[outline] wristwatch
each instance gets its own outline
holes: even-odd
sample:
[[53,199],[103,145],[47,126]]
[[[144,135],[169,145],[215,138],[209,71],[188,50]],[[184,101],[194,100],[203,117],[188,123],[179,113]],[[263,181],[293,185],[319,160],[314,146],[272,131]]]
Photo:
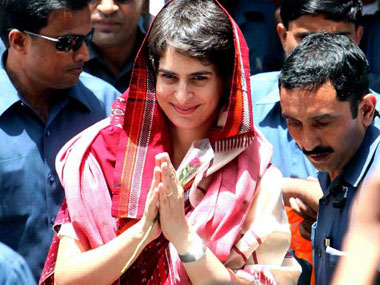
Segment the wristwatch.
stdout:
[[185,254],[179,254],[179,259],[180,257],[181,262],[186,263],[193,262],[198,260],[202,258],[206,253],[207,248],[203,240],[204,239],[199,238],[197,242],[192,243],[191,247],[189,248],[189,252]]

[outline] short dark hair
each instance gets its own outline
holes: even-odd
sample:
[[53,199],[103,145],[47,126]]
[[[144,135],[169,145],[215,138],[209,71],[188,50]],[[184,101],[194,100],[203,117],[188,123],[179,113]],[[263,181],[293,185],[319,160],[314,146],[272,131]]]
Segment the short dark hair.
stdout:
[[159,60],[169,45],[174,48],[180,53],[214,65],[221,76],[226,77],[230,76],[233,72],[234,60],[234,43],[232,27],[229,19],[227,15],[218,5],[214,0],[177,0],[172,2],[158,14],[152,25],[148,39],[149,45],[149,52],[154,68],[157,68]]
[[280,13],[281,18],[282,22],[286,29],[290,28],[289,27],[289,22],[293,21],[305,15],[323,15],[326,19],[331,20],[338,22],[344,21],[342,22],[354,23],[357,27],[361,18],[362,12],[362,4],[361,0],[282,0],[281,4]]
[[356,118],[358,110],[358,105],[362,97],[369,93],[369,79],[368,81],[369,68],[368,63],[364,54],[358,46],[349,38],[343,35],[323,33],[315,33],[307,36],[292,52],[285,62],[281,71],[279,79],[279,87],[290,89],[299,88],[310,91],[316,90],[328,81],[330,81],[336,90],[338,100],[343,101],[350,101],[351,107],[352,117]]
[[9,47],[8,34],[11,29],[17,29],[21,31],[26,30],[37,33],[43,28],[47,26],[50,14],[55,11],[61,9],[80,10],[88,6],[89,0],[0,0],[0,36],[6,46]]

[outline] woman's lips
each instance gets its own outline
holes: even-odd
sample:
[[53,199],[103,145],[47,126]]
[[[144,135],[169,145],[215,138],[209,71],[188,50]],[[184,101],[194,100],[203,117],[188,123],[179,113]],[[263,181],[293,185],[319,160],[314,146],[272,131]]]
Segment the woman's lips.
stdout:
[[198,109],[199,105],[191,106],[184,106],[173,104],[171,104],[177,113],[184,115],[192,114],[193,113]]

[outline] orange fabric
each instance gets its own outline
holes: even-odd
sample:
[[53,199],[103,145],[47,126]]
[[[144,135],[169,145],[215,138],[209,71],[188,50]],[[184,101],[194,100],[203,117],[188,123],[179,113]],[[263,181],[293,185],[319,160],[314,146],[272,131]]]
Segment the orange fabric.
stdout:
[[303,259],[307,260],[313,267],[311,279],[311,285],[315,285],[315,281],[312,251],[312,245],[311,241],[303,238],[300,233],[300,225],[304,219],[296,214],[291,208],[286,206],[286,210],[288,217],[289,222],[291,231],[291,243],[290,248],[294,251],[296,256]]

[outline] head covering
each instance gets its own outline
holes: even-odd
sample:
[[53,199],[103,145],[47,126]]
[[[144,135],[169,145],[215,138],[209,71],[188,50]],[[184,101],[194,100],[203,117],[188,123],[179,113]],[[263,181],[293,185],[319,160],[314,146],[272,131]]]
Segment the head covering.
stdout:
[[[118,112],[128,114],[122,119],[111,120],[111,124],[116,123],[122,125],[123,130],[120,137],[120,144],[117,155],[115,176],[114,181],[112,215],[116,217],[122,217],[141,218],[144,210],[146,195],[150,187],[154,166],[153,161],[156,154],[165,151],[171,153],[171,145],[167,128],[165,116],[157,102],[155,94],[155,76],[154,71],[149,69],[148,58],[148,46],[146,37],[135,62],[129,91],[122,96],[126,103],[118,105]],[[246,148],[253,139],[254,133],[250,93],[249,66],[247,45],[237,24],[230,18],[234,34],[235,54],[235,62],[229,101],[227,109],[219,114],[220,128],[213,128],[209,134],[209,139],[215,150],[219,149],[225,151],[234,148],[233,144],[243,140]]]
[[[133,70],[129,89],[119,99],[114,102],[110,120],[104,120],[83,132],[68,142],[58,154],[56,162],[57,171],[65,190],[70,219],[83,247],[87,250],[101,246],[116,237],[117,230],[131,219],[139,219],[143,215],[146,199],[152,180],[155,155],[165,151],[172,154],[172,147],[164,113],[157,102],[155,94],[155,75],[148,62],[148,46],[146,37],[137,56]],[[248,49],[240,29],[229,15],[232,28],[235,48],[234,68],[228,105],[221,109],[215,128],[211,129],[208,138],[194,143],[176,173],[184,173],[183,169],[193,163],[192,153],[200,154],[205,149],[209,159],[202,159],[195,172],[189,171],[184,188],[189,196],[190,205],[187,212],[188,220],[221,262],[226,262],[234,244],[239,236],[242,225],[253,201],[256,187],[260,177],[270,164],[272,149],[260,135],[254,131],[251,105],[250,90]],[[168,241],[162,236],[147,246],[124,276],[129,283],[140,282],[171,284],[178,282],[185,284],[189,282],[188,278],[173,246],[168,246]],[[51,279],[54,267],[51,260],[47,261],[40,282]],[[67,221],[68,214],[62,211],[56,221],[56,225]],[[206,180],[207,189],[203,189],[201,184]],[[57,242],[48,257],[52,258]],[[106,198],[110,191],[112,198]]]

